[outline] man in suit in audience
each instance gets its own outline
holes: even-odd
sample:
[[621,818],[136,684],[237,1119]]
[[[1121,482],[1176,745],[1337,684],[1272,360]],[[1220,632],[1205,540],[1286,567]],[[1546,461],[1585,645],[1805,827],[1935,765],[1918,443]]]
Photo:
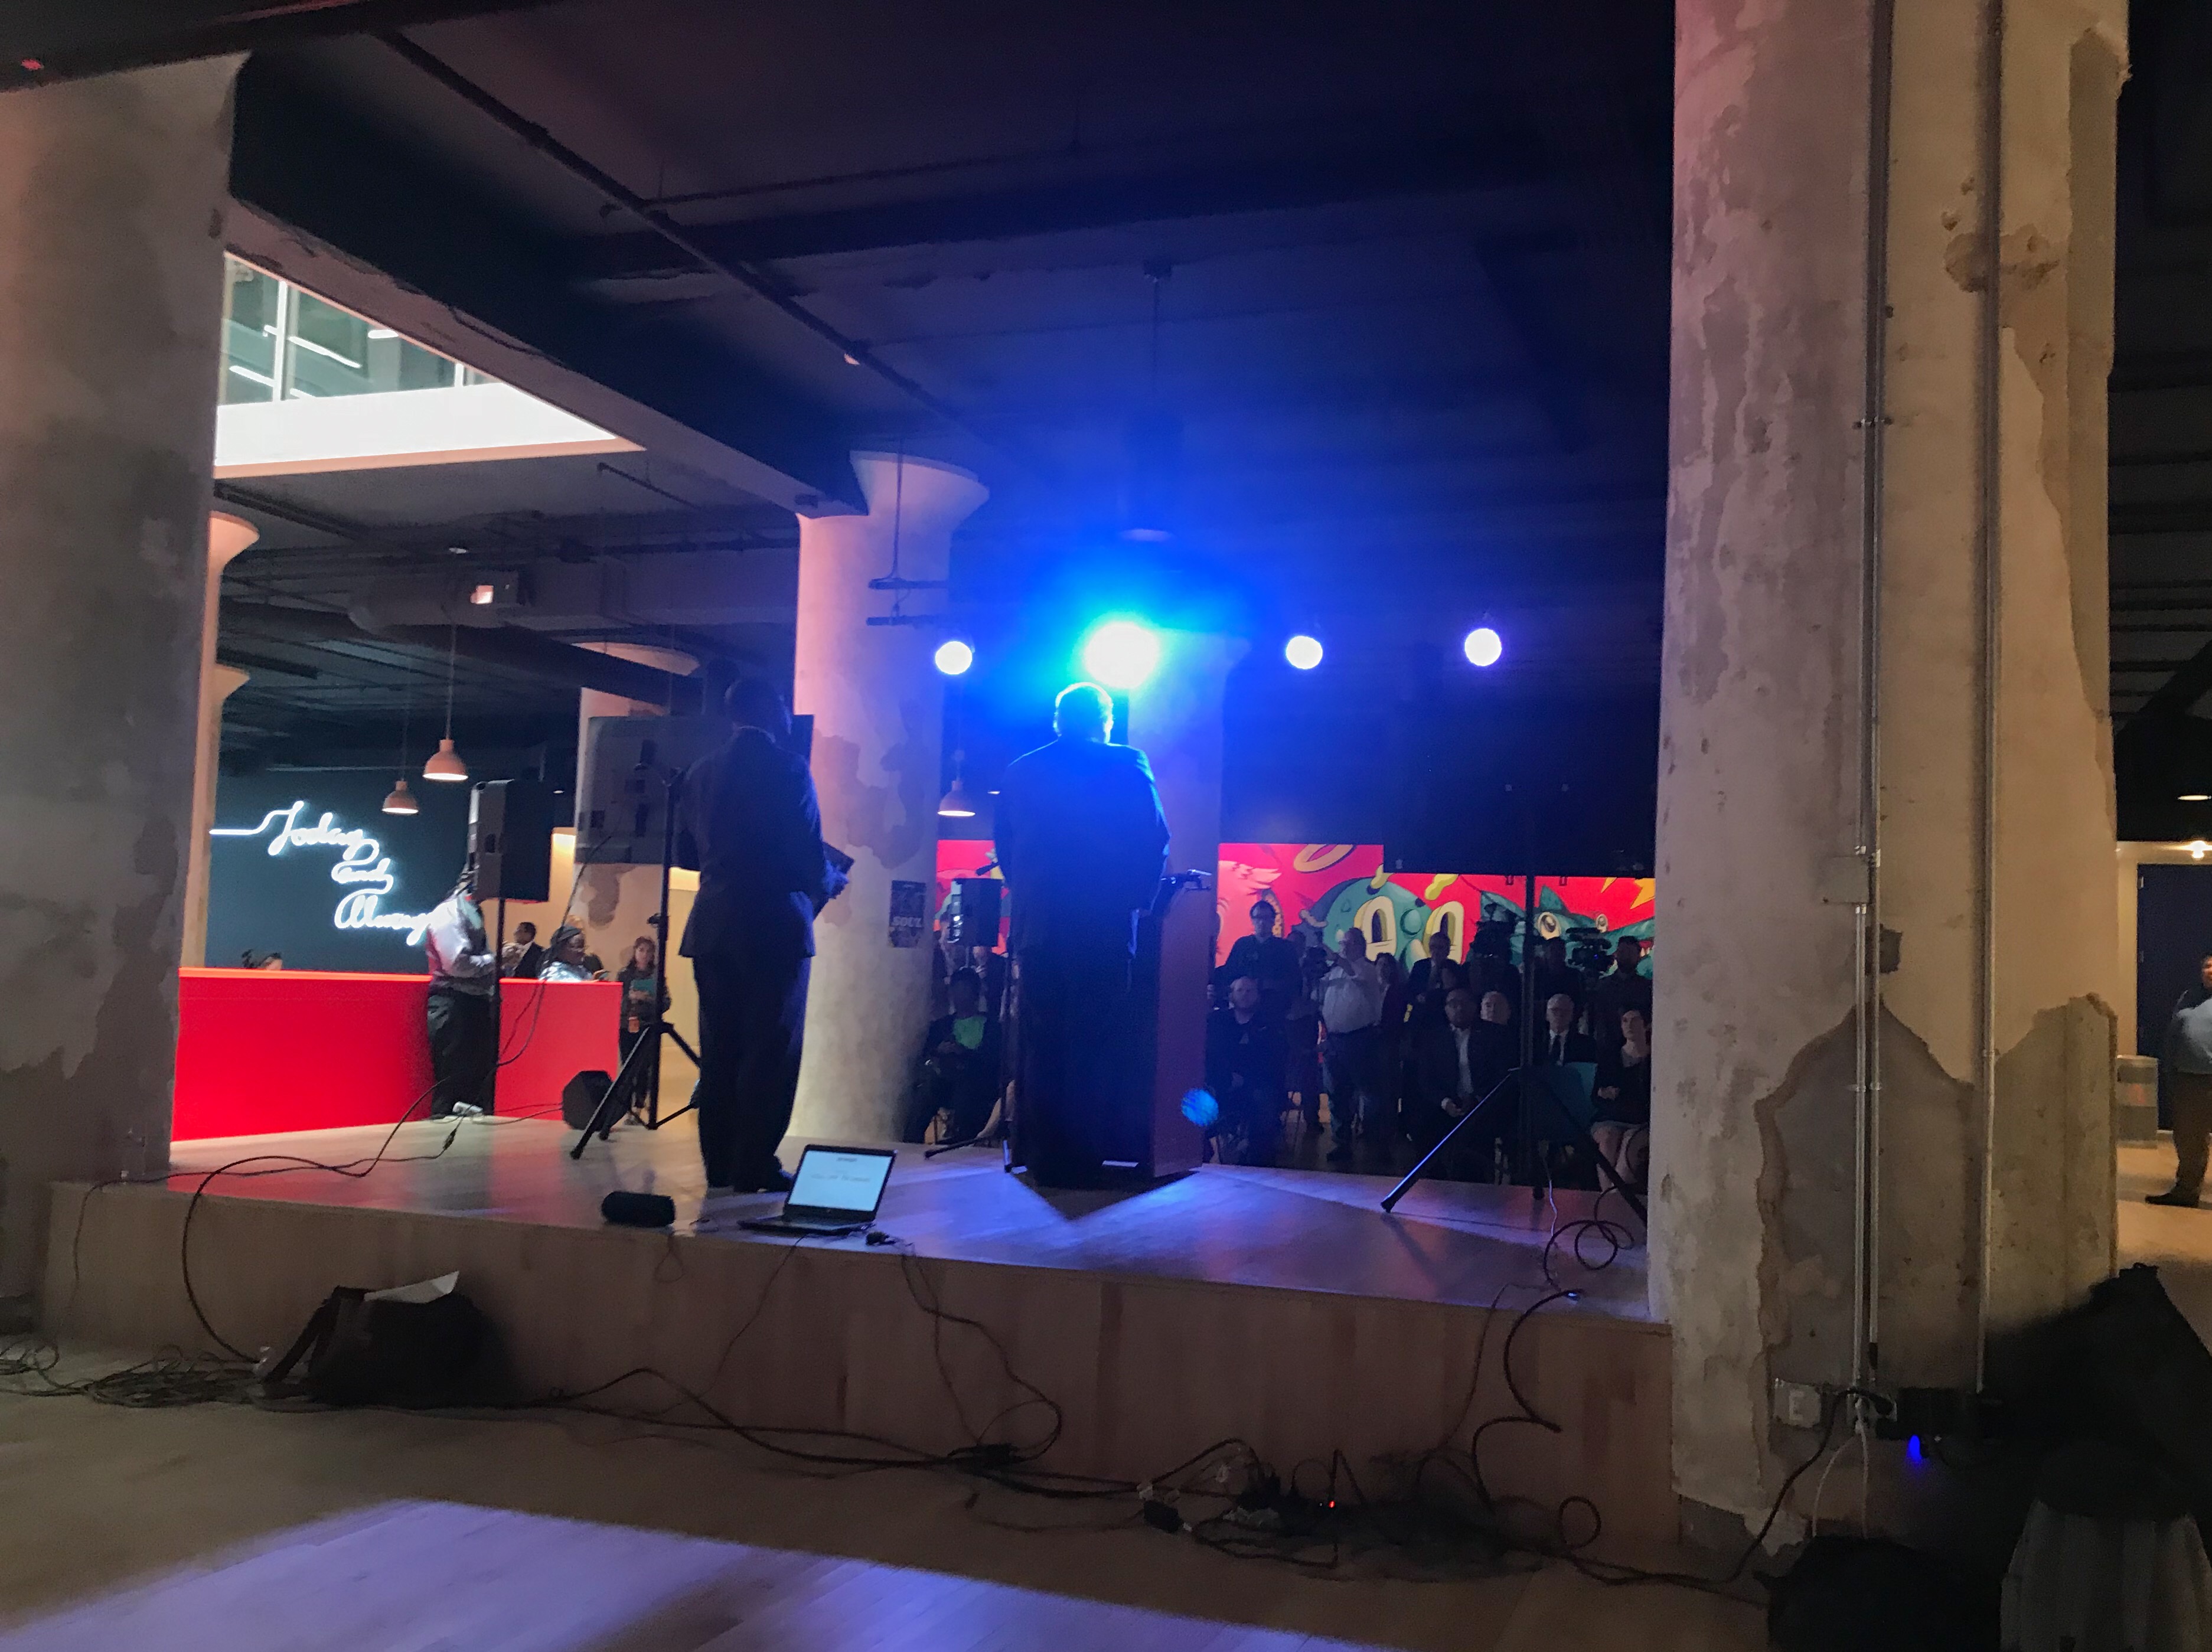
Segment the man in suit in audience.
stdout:
[[1577,1005],[1574,999],[1564,992],[1550,996],[1544,1003],[1546,1025],[1536,1050],[1538,1066],[1595,1063],[1600,1059],[1598,1047],[1592,1037],[1574,1029]]

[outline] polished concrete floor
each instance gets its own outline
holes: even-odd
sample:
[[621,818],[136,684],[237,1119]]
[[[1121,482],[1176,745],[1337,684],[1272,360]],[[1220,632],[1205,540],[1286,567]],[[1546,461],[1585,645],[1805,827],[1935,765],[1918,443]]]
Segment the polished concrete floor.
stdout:
[[[1097,1193],[1045,1191],[1004,1171],[996,1151],[963,1150],[931,1159],[913,1146],[900,1150],[878,1223],[925,1256],[1486,1307],[1504,1287],[1541,1283],[1547,1242],[1595,1206],[1596,1195],[1441,1181],[1419,1183],[1392,1214],[1378,1208],[1390,1178],[1212,1165],[1144,1189]],[[178,1187],[227,1165],[208,1185],[209,1195],[494,1217],[540,1224],[598,1227],[601,1198],[615,1187],[664,1193],[675,1200],[679,1230],[744,1242],[782,1242],[737,1227],[743,1218],[774,1213],[775,1196],[707,1196],[690,1117],[656,1133],[626,1126],[573,1162],[566,1152],[575,1136],[552,1121],[502,1121],[308,1133],[180,1143],[172,1156]],[[1555,1311],[1648,1321],[1643,1231],[1615,1196],[1601,1207],[1621,1247],[1584,1231],[1580,1266],[1565,1240],[1551,1254],[1554,1272],[1572,1272],[1579,1297]],[[390,1137],[390,1146],[371,1174],[342,1177],[314,1165],[366,1163]],[[799,1143],[787,1142],[783,1158],[795,1166]]]
[[1218,1554],[1137,1523],[1133,1506],[1084,1512],[1101,1530],[1018,1531],[1057,1513],[994,1493],[970,1509],[967,1484],[918,1473],[824,1479],[778,1472],[742,1445],[668,1438],[594,1418],[463,1422],[379,1412],[288,1415],[228,1406],[143,1412],[97,1406],[85,1400],[0,1397],[0,1478],[7,1540],[0,1544],[0,1652],[1277,1652],[1343,1646],[1458,1652],[1731,1652],[1765,1644],[1756,1606],[1671,1588],[1604,1589],[1564,1569],[1451,1581],[1329,1580]]
[[2145,1205],[2144,1194],[2166,1190],[2173,1181],[2174,1159],[2170,1139],[2163,1137],[2156,1146],[2124,1146],[2118,1150],[2118,1183],[2119,1196],[2118,1246],[2122,1266],[2142,1261],[2158,1266],[2162,1284],[2201,1337],[2212,1345],[2212,1194],[2205,1206],[2194,1211]]

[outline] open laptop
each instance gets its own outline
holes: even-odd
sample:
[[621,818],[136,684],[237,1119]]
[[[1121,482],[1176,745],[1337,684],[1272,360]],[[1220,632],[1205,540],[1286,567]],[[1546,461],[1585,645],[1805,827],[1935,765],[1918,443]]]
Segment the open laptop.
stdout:
[[781,1214],[775,1218],[745,1220],[738,1225],[750,1230],[832,1236],[860,1231],[872,1224],[896,1156],[893,1150],[809,1145],[804,1150]]

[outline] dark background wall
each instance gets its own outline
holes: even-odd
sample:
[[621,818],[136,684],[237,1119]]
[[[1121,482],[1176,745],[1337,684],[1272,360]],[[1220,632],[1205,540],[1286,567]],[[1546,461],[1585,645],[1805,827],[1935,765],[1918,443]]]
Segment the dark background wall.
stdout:
[[[265,835],[252,838],[217,836],[213,842],[207,961],[216,967],[236,966],[243,951],[283,952],[288,969],[420,973],[423,954],[401,931],[336,928],[332,918],[348,888],[331,878],[339,851],[322,847],[290,847],[272,857]],[[384,912],[428,912],[443,898],[459,872],[465,850],[470,787],[413,781],[422,811],[414,817],[385,816],[380,807],[392,782],[391,773],[307,770],[222,777],[215,812],[216,827],[252,827],[269,811],[305,801],[301,822],[310,825],[328,811],[337,829],[362,827],[376,838],[397,878],[394,890],[380,902]]]

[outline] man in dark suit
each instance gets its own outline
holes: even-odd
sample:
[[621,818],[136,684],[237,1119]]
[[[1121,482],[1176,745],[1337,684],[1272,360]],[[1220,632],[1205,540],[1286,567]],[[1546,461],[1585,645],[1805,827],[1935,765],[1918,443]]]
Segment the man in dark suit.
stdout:
[[1600,1052],[1594,1039],[1574,1029],[1577,1005],[1574,998],[1563,992],[1553,994],[1544,1001],[1545,1029],[1540,1039],[1536,1052],[1537,1066],[1596,1063]]
[[798,1077],[816,916],[845,883],[822,840],[818,800],[805,764],[787,749],[791,716],[780,692],[766,683],[740,679],[727,693],[725,709],[735,728],[726,745],[692,767],[681,794],[680,831],[690,852],[678,859],[698,869],[701,881],[680,949],[691,960],[699,1003],[701,1066],[697,1089],[698,1133],[710,1191],[786,1191],[790,1185],[775,1151],[789,1124]]
[[[1516,1065],[1516,1054],[1509,1027],[1484,1017],[1474,993],[1462,987],[1447,995],[1443,1020],[1428,1024],[1419,1036],[1415,1053],[1415,1095],[1407,1127],[1416,1146],[1425,1151],[1476,1104],[1485,1098]],[[1504,1103],[1493,1105],[1489,1128],[1474,1127],[1479,1140],[1463,1133],[1444,1175],[1467,1177],[1487,1163],[1489,1144],[1505,1133],[1511,1114]]]
[[1055,704],[1055,740],[1015,760],[1006,771],[995,813],[997,856],[1012,901],[1012,942],[1018,981],[1017,1132],[1030,1169],[1049,1185],[1081,1185],[1098,1179],[1109,1119],[1128,1107],[1127,1085],[1136,1081],[1127,1057],[1128,993],[1137,914],[1154,901],[1165,865],[1168,831],[1149,766],[1140,750],[1109,744],[1113,708],[1104,689],[1080,683],[1063,691]]

